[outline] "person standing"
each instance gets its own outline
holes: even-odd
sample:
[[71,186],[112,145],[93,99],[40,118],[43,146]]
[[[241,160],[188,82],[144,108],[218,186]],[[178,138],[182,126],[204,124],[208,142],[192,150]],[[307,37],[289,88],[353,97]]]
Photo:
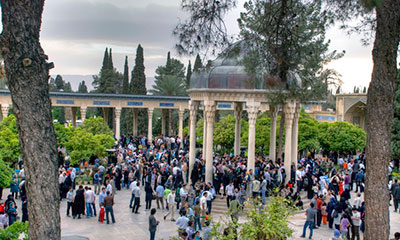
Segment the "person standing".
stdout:
[[72,211],[73,199],[73,191],[72,187],[70,187],[66,197],[67,203],[67,211],[66,216],[69,217],[70,217],[70,208]]
[[227,197],[226,202],[227,200],[227,206],[229,209],[229,203],[232,198],[234,194],[234,187],[232,182],[230,182],[229,185],[226,186],[225,191]]
[[395,186],[392,192],[393,197],[394,205],[395,210],[393,211],[397,212],[400,199],[400,186],[397,185],[397,179],[395,179],[395,184],[398,186]]
[[134,204],[132,210],[135,214],[139,214],[138,210],[140,206],[140,198],[141,192],[140,187],[140,183],[139,180],[136,184],[136,188],[134,190],[135,199]]
[[[102,207],[105,208],[104,201],[105,197],[107,196],[105,187],[102,187],[102,191],[99,195],[99,201],[98,199],[99,207],[99,212],[100,212]],[[99,214],[99,218],[98,219],[99,221],[103,221],[104,217],[104,215],[101,217],[100,215],[102,214]]]
[[357,238],[357,240],[360,240],[360,233],[359,233],[361,222],[361,215],[359,211],[358,212],[358,208],[354,207],[353,208],[353,213],[351,217],[353,223],[351,228],[352,232],[352,235],[351,240],[355,240],[353,239]]
[[95,194],[98,195],[100,194],[101,184],[102,180],[100,178],[100,171],[98,170],[94,175],[93,179],[94,189]]
[[114,213],[113,212],[114,198],[109,191],[107,191],[107,195],[104,199],[104,203],[105,207],[106,215],[107,224],[109,224],[109,214],[111,214],[112,222],[113,223],[115,223]]
[[151,209],[151,205],[153,198],[152,200],[153,196],[153,189],[151,187],[150,182],[146,182],[145,185],[145,191],[146,195],[145,196],[146,206],[146,210],[150,210]]
[[164,194],[164,187],[160,184],[156,187],[157,201],[157,209],[160,209],[160,202],[163,210],[164,210],[164,200],[163,202],[164,197],[163,192]]
[[231,215],[231,218],[234,223],[236,223],[238,222],[239,214],[240,205],[238,201],[234,195],[230,203],[229,211]]
[[92,203],[93,201],[92,196],[90,192],[88,187],[86,185],[85,190],[85,200],[86,214],[86,218],[89,218],[93,216],[92,207]]
[[73,211],[74,213],[73,218],[75,219],[77,215],[79,220],[81,218],[81,214],[84,214],[85,207],[85,203],[84,190],[82,185],[81,184],[76,192],[76,194],[74,200],[74,206]]
[[175,189],[173,189],[170,194],[169,194],[167,199],[169,208],[169,212],[164,216],[164,220],[166,220],[167,216],[171,214],[171,221],[175,221],[174,217],[175,207],[176,209],[175,199],[176,195],[175,194]]
[[306,230],[308,226],[310,230],[310,234],[309,239],[312,239],[314,224],[315,219],[317,212],[317,210],[313,207],[315,207],[314,203],[311,202],[310,204],[310,208],[307,209],[305,215],[306,213],[306,221],[303,228],[303,232],[301,236],[303,238],[305,238],[306,234]]
[[157,227],[159,223],[159,221],[157,221],[154,215],[155,215],[156,211],[156,209],[154,208],[152,208],[150,213],[151,215],[149,217],[149,228],[150,236],[150,240],[155,240],[155,235]]

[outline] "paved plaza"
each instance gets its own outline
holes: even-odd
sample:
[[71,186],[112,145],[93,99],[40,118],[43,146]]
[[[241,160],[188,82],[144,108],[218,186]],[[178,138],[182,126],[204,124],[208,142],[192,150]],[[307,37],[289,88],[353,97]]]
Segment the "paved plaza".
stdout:
[[[140,214],[134,214],[129,210],[130,191],[125,189],[117,192],[115,199],[114,211],[116,220],[115,224],[98,223],[97,218],[86,219],[84,216],[82,219],[73,219],[70,217],[66,217],[66,202],[64,199],[61,204],[60,214],[61,212],[62,232],[62,236],[70,236],[75,235],[87,237],[92,240],[110,240],[108,239],[134,240],[149,239],[148,222],[149,211],[145,211],[144,193],[142,195],[141,202],[142,206],[139,210]],[[162,220],[166,210],[157,210],[156,217],[160,222],[159,226],[156,233],[156,239],[168,239],[172,236],[177,236],[177,227],[175,222],[167,221]],[[291,239],[300,239],[305,218],[304,212],[300,212],[291,217],[290,226],[296,231]],[[333,236],[333,231],[326,226],[321,226],[321,228],[314,230],[314,234],[313,239],[320,240],[326,240]],[[391,206],[391,237],[396,231],[400,231],[400,214],[394,213]],[[222,214],[213,214],[215,220],[225,216]],[[152,207],[157,207],[154,200]],[[304,202],[308,205],[309,200]],[[176,212],[175,219],[178,215],[178,212]],[[241,217],[241,222],[245,219]]]
[[[60,205],[61,224],[63,240],[72,239],[82,240],[78,237],[84,237],[93,240],[141,240],[149,239],[148,222],[149,211],[145,211],[144,193],[142,195],[141,202],[142,206],[139,210],[140,214],[134,214],[129,207],[129,203],[131,194],[129,190],[124,189],[117,192],[115,199],[114,212],[116,220],[116,224],[111,224],[101,223],[97,221],[97,217],[88,219],[84,216],[80,219],[75,219],[66,216],[66,200],[63,200]],[[156,217],[160,222],[156,235],[157,240],[163,239],[167,240],[172,236],[177,236],[177,229],[176,222],[164,221],[163,216],[167,210],[157,210]],[[304,211],[300,211],[290,218],[290,227],[295,230],[293,237],[289,240],[301,239],[302,230],[305,219]],[[323,225],[318,229],[314,230],[313,240],[326,240],[333,236],[333,231],[329,229],[327,225]],[[393,205],[390,209],[391,225],[391,238],[395,232],[400,231],[400,213],[393,213]],[[224,214],[213,214],[214,220],[225,217]],[[17,200],[19,215],[21,217],[20,206],[20,199]],[[9,190],[5,188],[3,197],[8,194]],[[305,200],[305,204],[308,204],[309,200]],[[154,200],[152,207],[156,207]],[[245,220],[242,216],[239,221]],[[178,215],[178,212],[176,212],[175,219]],[[96,208],[97,213],[100,209]],[[308,229],[307,236],[310,233]]]

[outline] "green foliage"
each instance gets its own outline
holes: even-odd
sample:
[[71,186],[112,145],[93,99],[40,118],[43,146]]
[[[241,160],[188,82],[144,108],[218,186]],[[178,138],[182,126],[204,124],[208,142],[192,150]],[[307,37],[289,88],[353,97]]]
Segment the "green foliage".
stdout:
[[185,68],[183,63],[176,59],[170,57],[170,52],[168,52],[167,61],[165,66],[158,66],[156,70],[155,83],[153,86],[153,90],[149,91],[155,95],[172,96],[182,96],[186,95],[186,87]]
[[220,121],[215,123],[214,126],[214,145],[218,145],[222,147],[223,149],[227,149],[229,151],[233,148],[234,144],[235,132],[235,120],[234,116],[230,115],[227,115],[227,116],[220,119]]
[[55,106],[53,107],[52,108],[52,115],[53,119],[57,120],[58,122],[62,124],[66,122],[65,119],[65,107],[61,106]]
[[[27,222],[23,223],[19,221],[17,221],[7,228],[2,230],[0,230],[0,239],[3,240],[15,240],[19,239],[23,240],[27,240],[29,239],[28,235],[29,223]],[[24,238],[20,238],[20,236],[24,236]]]
[[72,127],[66,127],[62,124],[58,123],[56,123],[55,122],[54,127],[56,133],[57,141],[58,145],[63,145],[64,147],[69,140],[74,134],[75,130],[75,128],[71,126]]
[[4,118],[0,123],[0,160],[2,160],[8,164],[12,164],[17,162],[18,158],[20,155],[20,148],[19,144],[18,133],[16,123],[16,119],[14,115],[8,115],[10,116]]
[[125,60],[124,69],[123,78],[122,93],[127,94],[129,93],[129,69],[128,62],[128,58],[126,55]]
[[247,220],[243,223],[234,222],[230,219],[223,222],[216,223],[213,227],[212,236],[217,240],[246,239],[250,240],[271,239],[286,239],[292,236],[293,231],[289,226],[289,217],[293,214],[295,209],[291,202],[279,196],[271,198],[269,202],[265,206],[263,210],[260,209],[258,204],[250,203],[250,209],[245,212]]
[[306,151],[319,150],[320,146],[319,141],[319,136],[320,132],[318,127],[320,123],[314,119],[312,118],[302,109],[300,115],[298,124],[299,128],[298,137],[298,150],[300,151],[304,150]]
[[203,66],[199,53],[198,55],[197,53],[193,69],[193,72],[199,72]]
[[102,117],[95,117],[97,118],[92,117],[85,120],[81,127],[90,133],[94,135],[103,134],[110,136],[113,136],[113,133],[108,126],[104,121]]
[[392,124],[392,131],[391,150],[391,154],[393,159],[399,160],[400,158],[400,70],[398,75],[397,82],[397,88],[395,93],[394,106],[394,118]]
[[101,134],[95,135],[88,131],[82,128],[77,128],[72,136],[68,140],[65,144],[67,150],[70,154],[71,158],[71,162],[73,165],[78,163],[80,160],[84,159],[88,160],[91,157],[96,155],[100,157],[106,155],[106,149],[111,148],[114,144],[114,139],[110,136],[105,134]]
[[336,122],[332,123],[322,123],[320,129],[321,133],[320,138],[321,145],[324,150],[330,150],[338,153],[349,152],[360,150],[364,149],[366,144],[366,135],[365,131],[354,125],[350,123],[346,122]]
[[1,159],[0,160],[0,187],[3,188],[8,188],[11,180],[11,177],[12,171],[6,163]]
[[83,81],[79,83],[78,90],[79,93],[88,93],[88,89],[84,80]]
[[131,77],[130,90],[131,88],[131,94],[144,95],[148,94],[147,93],[146,86],[146,82],[145,71],[144,62],[143,49],[139,43],[137,49],[135,63],[134,69],[132,70]]
[[190,80],[192,73],[191,63],[189,59],[189,61],[187,69],[186,78],[186,82],[185,86],[187,90],[188,89],[190,88]]
[[103,60],[103,64],[99,74],[98,76],[93,76],[93,81],[92,85],[94,86],[95,90],[95,92],[100,93],[115,93],[116,91],[116,83],[119,79],[119,77],[115,69],[114,68],[112,61],[112,50],[111,48],[108,52],[108,48],[106,48]]

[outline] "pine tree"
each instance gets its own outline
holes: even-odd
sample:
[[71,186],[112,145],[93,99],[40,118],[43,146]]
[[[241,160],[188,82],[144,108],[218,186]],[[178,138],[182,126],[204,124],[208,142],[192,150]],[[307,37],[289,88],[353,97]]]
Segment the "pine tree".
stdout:
[[186,81],[186,89],[188,90],[190,87],[190,79],[192,74],[191,63],[189,59],[188,68],[187,66]]
[[142,95],[146,95],[147,93],[146,86],[146,82],[145,71],[144,62],[143,49],[139,43],[137,50],[134,69],[132,70],[131,77],[131,84],[130,88],[132,94]]
[[79,83],[78,90],[79,93],[88,93],[88,90],[84,80],[83,81]]
[[126,55],[125,60],[124,69],[123,80],[122,93],[127,94],[129,93],[129,71],[128,62],[128,58]]
[[203,68],[202,62],[199,54],[197,54],[194,65],[193,70],[193,72],[199,72],[201,68]]

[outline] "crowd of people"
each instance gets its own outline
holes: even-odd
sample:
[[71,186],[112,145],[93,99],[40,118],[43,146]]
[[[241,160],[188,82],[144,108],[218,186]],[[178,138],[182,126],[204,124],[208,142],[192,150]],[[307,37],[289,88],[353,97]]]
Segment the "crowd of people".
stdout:
[[[67,203],[66,215],[78,219],[84,215],[88,218],[96,217],[101,222],[103,211],[107,224],[116,222],[113,210],[114,200],[119,190],[127,189],[132,193],[128,206],[133,214],[140,214],[142,190],[145,201],[145,211],[149,211],[149,225],[150,239],[155,239],[156,228],[160,223],[155,216],[156,211],[163,211],[163,220],[176,222],[180,239],[210,239],[211,232],[210,219],[213,212],[213,203],[216,198],[226,199],[226,204],[233,221],[238,221],[243,204],[250,198],[258,199],[261,206],[266,204],[268,196],[277,188],[281,196],[290,200],[300,209],[307,208],[305,212],[306,216],[302,237],[306,237],[307,228],[311,240],[314,230],[324,225],[332,229],[333,239],[360,239],[360,232],[365,231],[364,223],[365,209],[362,195],[365,187],[365,155],[343,158],[315,158],[310,155],[299,159],[297,163],[293,163],[290,172],[286,172],[283,163],[279,157],[275,162],[263,156],[257,156],[254,170],[247,170],[247,157],[230,154],[215,155],[213,162],[213,182],[205,182],[205,162],[202,158],[201,153],[197,153],[193,169],[189,172],[189,155],[187,138],[159,136],[150,142],[144,137],[123,136],[116,145],[114,156],[103,159],[93,159],[93,168],[87,168],[93,180],[93,187],[75,186],[78,169],[69,166],[69,162],[65,161],[59,169],[60,199],[66,199]],[[400,198],[400,185],[389,177],[388,183],[396,212]],[[86,168],[89,164],[83,163]]]

